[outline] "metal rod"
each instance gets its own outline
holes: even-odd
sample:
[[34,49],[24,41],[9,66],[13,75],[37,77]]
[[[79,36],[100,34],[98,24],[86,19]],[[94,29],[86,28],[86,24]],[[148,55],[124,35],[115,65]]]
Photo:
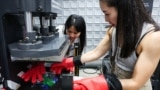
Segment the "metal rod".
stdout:
[[[74,45],[75,49],[75,54],[74,52],[75,56],[77,56],[79,55],[79,43],[75,43]],[[74,74],[75,76],[79,76],[79,66],[75,66],[75,70]]]
[[32,16],[31,12],[24,12],[25,18],[26,30],[28,32],[33,32],[32,21]]
[[2,22],[2,18],[0,21],[0,35],[1,33],[0,38],[0,44],[1,42],[0,47],[0,56],[1,60],[0,58],[0,64],[2,68],[3,73],[2,71],[2,78],[3,76],[5,80],[10,80],[10,75],[9,68],[9,64],[7,56],[7,52],[6,43],[5,44],[6,40],[5,42],[4,31]]

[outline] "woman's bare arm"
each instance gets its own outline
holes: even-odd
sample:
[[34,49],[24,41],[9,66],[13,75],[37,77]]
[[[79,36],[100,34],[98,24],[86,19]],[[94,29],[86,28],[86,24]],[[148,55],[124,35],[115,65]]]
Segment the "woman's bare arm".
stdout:
[[82,55],[81,60],[82,63],[87,62],[93,61],[98,59],[106,53],[109,49],[111,45],[111,36],[112,28],[110,28],[107,32],[103,39],[101,41],[97,46],[96,48]]
[[150,34],[145,37],[144,38],[141,42],[140,44],[141,48],[141,52],[140,53],[134,69],[133,75],[131,79],[121,79],[122,87],[123,85],[123,90],[139,90],[147,81],[152,75],[156,68],[160,58],[160,32],[154,32]]

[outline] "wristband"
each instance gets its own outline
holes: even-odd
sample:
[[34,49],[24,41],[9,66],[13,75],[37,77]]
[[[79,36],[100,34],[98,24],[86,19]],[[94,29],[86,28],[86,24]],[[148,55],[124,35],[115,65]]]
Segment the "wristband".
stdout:
[[83,65],[80,59],[81,57],[81,55],[79,55],[74,57],[73,58],[73,62],[75,66],[79,66]]

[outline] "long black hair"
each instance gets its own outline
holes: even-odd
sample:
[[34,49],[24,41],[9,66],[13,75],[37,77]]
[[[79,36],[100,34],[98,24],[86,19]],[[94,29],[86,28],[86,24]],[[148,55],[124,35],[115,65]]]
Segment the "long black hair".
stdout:
[[65,24],[64,34],[66,34],[66,30],[67,30],[72,26],[74,26],[76,28],[77,32],[78,32],[82,33],[80,35],[80,50],[79,50],[81,54],[86,44],[86,24],[84,18],[82,16],[74,14],[73,14],[69,16],[66,21]]
[[118,14],[116,30],[116,41],[115,45],[117,46],[121,46],[121,50],[120,57],[126,58],[127,57],[135,50],[135,46],[141,34],[142,30],[142,29],[144,22],[153,24],[155,27],[155,31],[159,30],[160,29],[159,27],[152,18],[150,14],[147,11],[147,10],[144,5],[142,0],[100,0],[101,2],[105,2],[107,6],[111,7],[115,7],[117,10]]

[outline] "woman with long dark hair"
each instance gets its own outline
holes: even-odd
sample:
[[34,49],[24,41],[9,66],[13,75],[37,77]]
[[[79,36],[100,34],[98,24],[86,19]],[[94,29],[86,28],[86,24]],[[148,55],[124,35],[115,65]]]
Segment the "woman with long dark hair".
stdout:
[[67,35],[70,41],[70,45],[69,49],[67,53],[67,56],[74,56],[74,45],[75,43],[79,43],[79,49],[78,47],[79,54],[82,54],[82,50],[83,51],[86,44],[86,24],[84,18],[82,16],[74,14],[73,14],[69,16],[66,21],[65,24],[64,34]]
[[78,80],[74,82],[74,90],[152,90],[150,79],[157,66],[159,62],[160,56],[160,29],[159,27],[152,18],[147,12],[147,11],[143,4],[142,0],[99,0],[100,2],[100,7],[105,16],[105,20],[111,24],[111,27],[108,29],[106,34],[102,41],[100,42],[96,48],[87,53],[77,57],[64,59],[64,61],[69,61],[53,66],[54,69],[59,68],[59,66],[63,65],[66,67],[65,68],[81,65],[84,63],[96,60],[102,56],[108,51],[111,49],[112,53],[112,64],[111,73],[106,73],[102,75],[96,77],[83,79],[82,80]]

